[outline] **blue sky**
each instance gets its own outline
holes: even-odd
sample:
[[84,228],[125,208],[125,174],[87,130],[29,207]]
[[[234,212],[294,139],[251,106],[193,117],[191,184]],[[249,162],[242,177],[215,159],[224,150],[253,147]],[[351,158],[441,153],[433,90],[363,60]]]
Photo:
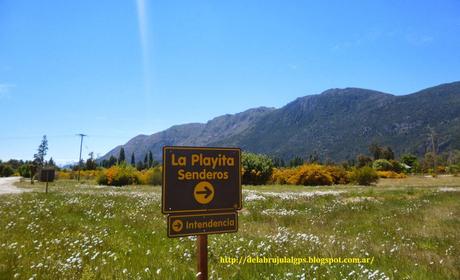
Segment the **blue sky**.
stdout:
[[213,1],[45,1],[0,0],[0,107],[3,118],[0,136],[0,159],[32,159],[43,134],[49,135],[49,155],[61,163],[78,160],[79,138],[74,134],[83,133],[90,135],[84,140],[83,150],[84,158],[90,151],[102,155],[118,144],[123,144],[137,134],[152,134],[176,124],[205,121],[222,114],[235,113],[257,106],[280,107],[298,97],[321,92],[329,88],[362,87],[397,94],[405,94],[442,83],[460,80],[460,1],[326,1]]

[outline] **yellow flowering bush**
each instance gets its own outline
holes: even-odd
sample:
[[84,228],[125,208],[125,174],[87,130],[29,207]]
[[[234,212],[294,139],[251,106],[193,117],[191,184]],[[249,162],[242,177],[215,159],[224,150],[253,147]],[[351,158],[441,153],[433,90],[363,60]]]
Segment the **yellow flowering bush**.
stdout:
[[[97,179],[102,171],[103,170],[81,170],[80,173],[80,178],[83,179],[90,180]],[[57,171],[56,174],[56,178],[59,179],[77,179],[78,177],[78,171],[68,171],[64,170],[62,171]]]
[[137,184],[139,183],[139,173],[134,167],[124,164],[116,165],[109,168],[105,170],[98,176],[97,180],[98,184],[118,186]]
[[405,178],[408,176],[402,173],[398,173],[393,171],[377,171],[377,175],[381,178],[394,178],[396,179]]
[[139,182],[140,184],[149,185],[161,185],[162,183],[162,169],[161,165],[156,167],[150,168],[146,170],[143,170],[139,172]]
[[290,168],[274,169],[272,174],[271,181],[276,184],[308,185],[314,186],[319,185],[345,184],[349,182],[349,177],[347,172],[343,168],[335,166],[324,166],[317,164],[305,164],[295,168]]

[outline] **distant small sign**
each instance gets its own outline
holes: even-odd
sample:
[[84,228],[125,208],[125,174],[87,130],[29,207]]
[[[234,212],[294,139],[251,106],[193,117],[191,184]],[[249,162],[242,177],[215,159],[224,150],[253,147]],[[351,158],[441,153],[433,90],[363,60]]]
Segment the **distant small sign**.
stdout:
[[55,178],[55,169],[53,168],[42,168],[40,171],[39,176],[39,180],[42,182],[53,182]]
[[189,214],[169,215],[167,220],[168,226],[168,238],[194,235],[211,234],[222,233],[237,232],[238,228],[237,212],[230,212],[228,213],[198,214]]
[[216,212],[226,212],[240,210],[242,205],[241,176],[241,165],[240,160],[241,150],[237,148],[181,147],[163,147],[163,173],[162,196],[162,212],[165,213]]

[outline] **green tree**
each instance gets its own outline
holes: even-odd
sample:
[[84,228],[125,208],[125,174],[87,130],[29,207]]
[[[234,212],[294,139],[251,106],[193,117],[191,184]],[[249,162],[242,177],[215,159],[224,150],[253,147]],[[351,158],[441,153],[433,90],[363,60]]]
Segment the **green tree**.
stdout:
[[411,154],[403,154],[400,159],[400,161],[401,163],[406,165],[409,166],[411,174],[412,173],[418,172],[419,168],[419,164],[418,159],[415,155]]
[[36,174],[37,170],[38,169],[36,164],[33,162],[28,165],[29,167],[30,174],[31,184],[34,184],[34,178]]
[[270,177],[272,173],[273,168],[273,164],[272,160],[268,156],[260,154],[248,153],[242,153],[242,160],[243,174],[242,178],[243,184],[247,184],[258,185],[266,183]]
[[118,160],[118,164],[123,164],[121,163],[125,162],[126,158],[125,157],[125,152],[123,147],[121,147],[119,154]]
[[38,150],[36,154],[34,154],[34,163],[39,166],[43,166],[45,163],[45,157],[47,153],[48,147],[48,143],[46,135],[44,135],[42,139],[41,143],[38,148]]
[[368,166],[372,163],[372,159],[368,156],[361,154],[359,156],[358,154],[356,161],[357,159],[357,167],[362,168],[360,167]]
[[372,155],[375,161],[382,158],[382,147],[381,147],[377,144],[376,143],[372,143],[369,147],[369,151]]
[[140,171],[146,168],[145,167],[145,166],[143,162],[142,161],[138,161],[136,165],[136,169]]
[[86,161],[85,165],[85,169],[88,170],[95,170],[97,168],[97,164],[95,159],[94,158],[94,153],[92,152],[91,151],[88,155],[89,157]]
[[319,163],[320,161],[319,155],[318,154],[316,150],[314,150],[313,153],[309,154],[308,158],[308,162],[311,163]]
[[385,159],[379,159],[374,161],[372,166],[375,170],[380,171],[391,171],[393,168],[393,166],[391,162]]
[[130,162],[132,166],[136,166],[135,159],[134,151],[133,153],[132,151],[131,158],[131,162]]
[[21,160],[11,159],[5,163],[7,164],[13,168],[15,170],[17,170],[20,166],[24,164],[25,163]]
[[434,176],[436,176],[437,175],[434,169],[436,161],[438,160],[436,155],[432,152],[427,152],[421,162],[421,167],[422,171],[426,173],[430,173]]
[[111,155],[108,161],[108,166],[106,167],[110,167],[113,166],[117,164],[117,159],[112,155]]
[[377,182],[379,178],[378,175],[374,169],[370,167],[366,166],[362,168],[355,168],[351,173],[350,177],[351,181],[360,185],[370,185],[373,183]]
[[405,172],[409,171],[408,170],[404,165],[396,160],[389,160],[390,164],[392,165],[392,169],[391,170],[398,173]]
[[148,154],[145,154],[144,161],[143,160],[144,168],[148,168]]
[[393,160],[394,158],[394,153],[392,149],[391,148],[391,147],[386,146],[388,147],[382,148],[382,153],[381,158],[388,160]]
[[13,169],[10,165],[4,164],[0,164],[0,177],[8,177],[14,174],[14,170]]
[[460,150],[453,150],[448,152],[447,158],[446,160],[448,165],[453,165],[460,164]]
[[153,167],[153,163],[154,159],[153,161],[153,156],[151,151],[149,151],[148,158],[148,165],[149,169],[151,167]]
[[25,163],[19,167],[18,170],[18,171],[20,175],[21,176],[25,178],[30,178],[31,174],[30,167],[30,163]]
[[278,157],[274,157],[272,160],[274,165],[274,167],[285,167],[285,163],[283,159]]
[[298,156],[294,157],[294,158],[290,160],[289,165],[290,167],[294,167],[299,166],[304,164],[304,160],[301,157]]
[[36,175],[37,169],[45,164],[45,157],[47,153],[48,147],[48,143],[46,135],[44,135],[40,144],[38,148],[38,150],[36,154],[34,154],[34,158],[32,164],[30,165],[31,179],[31,184],[33,184],[35,175]]

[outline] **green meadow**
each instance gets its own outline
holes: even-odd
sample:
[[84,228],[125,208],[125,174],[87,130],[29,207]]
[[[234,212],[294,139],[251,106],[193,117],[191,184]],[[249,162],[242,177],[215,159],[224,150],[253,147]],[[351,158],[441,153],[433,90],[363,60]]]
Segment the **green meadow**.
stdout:
[[[410,177],[405,179],[381,179],[377,185],[369,187],[346,185],[323,187],[286,186],[272,185],[243,187],[243,208],[239,215],[239,232],[230,234],[209,235],[209,279],[460,279],[460,177]],[[0,196],[0,279],[195,279],[196,270],[195,237],[169,239],[166,235],[166,218],[160,211],[161,188],[157,186],[138,186],[116,187],[99,186],[93,181],[58,180],[50,185],[48,194],[44,194],[45,185],[38,183],[32,185],[26,180],[17,185],[28,192]],[[291,264],[239,264],[221,263],[222,257],[238,258],[247,256],[260,257],[372,258],[372,263],[350,264],[323,264],[315,263]]]

